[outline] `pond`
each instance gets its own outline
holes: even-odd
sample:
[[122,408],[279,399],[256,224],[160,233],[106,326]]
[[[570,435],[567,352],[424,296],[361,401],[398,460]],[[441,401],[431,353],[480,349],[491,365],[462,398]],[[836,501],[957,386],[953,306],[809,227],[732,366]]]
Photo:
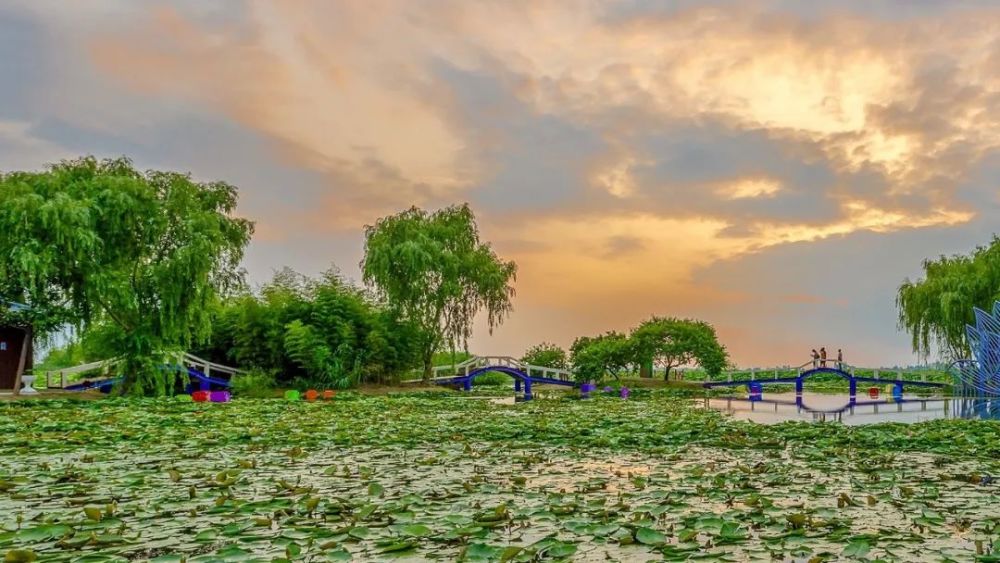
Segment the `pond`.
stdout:
[[764,424],[772,424],[789,421],[839,422],[848,425],[862,425],[888,422],[905,423],[916,423],[941,419],[969,419],[1000,420],[1000,399],[995,398],[959,397],[928,397],[903,395],[902,400],[895,400],[890,397],[876,400],[861,396],[852,404],[848,395],[838,394],[804,393],[797,399],[796,393],[764,393],[760,399],[751,399],[747,396],[734,396],[707,398],[701,401],[701,407],[719,411],[739,420],[746,420]]
[[82,403],[38,402],[0,405],[0,555],[15,561],[89,562],[370,561],[535,561],[760,560],[805,562],[853,558],[910,561],[969,561],[1000,546],[1000,520],[995,507],[1000,471],[1000,422],[942,419],[911,425],[752,424],[697,405],[704,400],[660,391],[625,400],[607,397],[506,403],[433,395],[363,397],[343,392],[334,401],[312,403],[240,399],[223,405],[113,399]]

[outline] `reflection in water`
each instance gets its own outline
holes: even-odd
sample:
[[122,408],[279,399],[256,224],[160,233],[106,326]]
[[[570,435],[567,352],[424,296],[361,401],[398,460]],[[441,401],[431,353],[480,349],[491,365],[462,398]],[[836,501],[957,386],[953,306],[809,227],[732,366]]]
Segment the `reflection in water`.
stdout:
[[941,397],[929,398],[904,395],[901,400],[888,399],[872,400],[859,398],[853,403],[847,396],[803,393],[800,397],[790,393],[777,393],[758,398],[743,397],[705,398],[703,406],[727,413],[735,418],[767,424],[792,420],[803,421],[837,421],[849,425],[869,424],[883,422],[913,423],[937,419],[991,419],[1000,420],[1000,397]]

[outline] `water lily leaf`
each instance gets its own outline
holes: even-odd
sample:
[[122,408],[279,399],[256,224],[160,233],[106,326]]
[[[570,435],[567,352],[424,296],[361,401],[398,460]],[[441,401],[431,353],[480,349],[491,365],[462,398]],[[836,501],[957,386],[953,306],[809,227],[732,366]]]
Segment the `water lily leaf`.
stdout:
[[196,534],[194,541],[199,542],[208,542],[215,541],[218,536],[218,532],[212,528],[208,530],[204,530]]
[[640,543],[647,545],[661,545],[667,542],[667,538],[663,533],[647,527],[641,527],[636,530],[635,539]]
[[365,527],[354,527],[349,530],[348,533],[349,536],[356,539],[362,540],[366,539],[371,536],[371,532],[369,528]]
[[408,524],[402,527],[401,532],[403,535],[415,537],[424,537],[433,534],[433,530],[425,525],[419,524]]
[[861,540],[855,540],[848,543],[841,554],[845,557],[858,558],[863,557],[868,554],[871,548],[867,541]]
[[801,513],[797,513],[795,514],[788,515],[784,518],[791,524],[793,528],[800,528],[804,526],[808,520],[808,518],[805,514]]
[[496,559],[502,550],[499,548],[480,543],[471,543],[460,553],[459,560],[464,561],[479,561]]
[[719,535],[720,538],[726,540],[741,540],[748,537],[748,532],[738,524],[731,522],[725,522],[721,528]]
[[379,551],[383,553],[399,552],[412,549],[418,545],[418,543],[412,540],[403,540],[399,541],[394,541],[380,546]]
[[555,541],[553,544],[545,548],[543,552],[546,557],[557,558],[565,558],[572,557],[577,552],[578,546],[575,544],[567,542]]
[[31,528],[26,528],[18,531],[16,537],[21,541],[29,543],[43,541],[64,536],[71,530],[68,526],[56,525],[51,526],[39,526]]
[[85,515],[89,520],[98,521],[102,520],[104,516],[104,512],[100,508],[96,507],[86,507],[83,509]]
[[30,550],[24,549],[15,549],[7,552],[4,558],[4,563],[31,563],[39,559],[36,553]]
[[329,551],[324,553],[323,555],[327,560],[338,561],[349,561],[353,559],[352,554],[348,551],[342,548],[337,549]]
[[501,563],[505,563],[512,560],[520,554],[524,549],[523,547],[513,546],[508,546],[502,552],[499,559]]
[[616,524],[601,524],[590,527],[589,532],[596,537],[605,537],[610,536],[619,530],[620,526]]

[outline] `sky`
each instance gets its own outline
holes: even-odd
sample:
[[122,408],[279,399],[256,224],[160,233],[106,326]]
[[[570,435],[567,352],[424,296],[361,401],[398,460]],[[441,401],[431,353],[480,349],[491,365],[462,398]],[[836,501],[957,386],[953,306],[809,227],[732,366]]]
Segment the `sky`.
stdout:
[[189,171],[198,180],[223,180],[240,187],[239,213],[258,222],[245,262],[251,283],[260,284],[285,265],[312,276],[333,266],[357,281],[366,224],[414,205],[430,209],[468,201],[477,215],[482,237],[503,257],[519,264],[513,313],[491,336],[481,321],[469,346],[474,353],[516,355],[541,340],[567,346],[578,336],[631,328],[653,314],[709,320],[739,366],[795,365],[806,361],[811,348],[843,349],[848,363],[877,366],[915,363],[908,335],[898,329],[894,295],[901,281],[920,277],[922,260],[987,244],[1000,223],[1000,4],[991,1],[923,0],[754,1],[584,0],[291,0],[279,2],[248,0],[4,0],[0,10],[0,170],[29,170],[79,155],[128,156],[141,168]]

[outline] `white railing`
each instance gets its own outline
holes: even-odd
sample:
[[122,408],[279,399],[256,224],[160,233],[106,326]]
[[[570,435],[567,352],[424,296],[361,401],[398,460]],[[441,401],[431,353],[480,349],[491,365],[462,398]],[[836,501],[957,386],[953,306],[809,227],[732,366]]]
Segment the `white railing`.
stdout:
[[[67,376],[98,370],[102,371],[101,375],[107,377],[107,369],[120,362],[120,358],[113,358],[107,360],[97,361],[70,367],[47,371],[45,373],[46,387],[51,388],[66,388],[70,383]],[[239,369],[209,361],[186,352],[172,354],[175,362],[182,365],[199,369],[207,377],[211,377],[212,372],[225,374],[231,377],[241,373]],[[71,383],[79,383],[89,381],[88,377]],[[53,384],[53,376],[57,377],[56,385]]]
[[[796,377],[802,373],[814,368],[832,368],[841,370],[853,376],[860,372],[872,371],[872,379],[881,379],[879,375],[888,376],[889,380],[896,379],[902,379],[905,374],[905,370],[894,368],[869,368],[852,365],[834,358],[809,360],[799,366],[790,366],[725,370],[728,381],[732,381],[741,375],[748,375],[749,379],[765,381],[771,378],[777,379],[783,377]],[[927,381],[927,370],[920,370],[919,374],[922,381]]]
[[[532,376],[537,376],[563,380],[573,379],[573,375],[571,370],[526,364],[517,359],[510,356],[473,356],[457,364],[437,366],[432,367],[432,374],[431,381],[448,379],[467,375],[477,369],[490,366],[499,366],[513,368]],[[403,383],[421,381],[421,377],[405,379]],[[447,375],[440,375],[445,371]]]
[[[106,370],[120,360],[114,359],[92,362],[62,369],[46,371],[45,376],[46,386],[49,388],[64,388],[68,386],[68,376],[97,370]],[[58,376],[58,384],[53,386],[52,375]]]
[[212,371],[234,376],[240,373],[239,369],[209,361],[186,352],[180,355],[179,363],[201,368],[202,373],[207,377],[210,377]]

